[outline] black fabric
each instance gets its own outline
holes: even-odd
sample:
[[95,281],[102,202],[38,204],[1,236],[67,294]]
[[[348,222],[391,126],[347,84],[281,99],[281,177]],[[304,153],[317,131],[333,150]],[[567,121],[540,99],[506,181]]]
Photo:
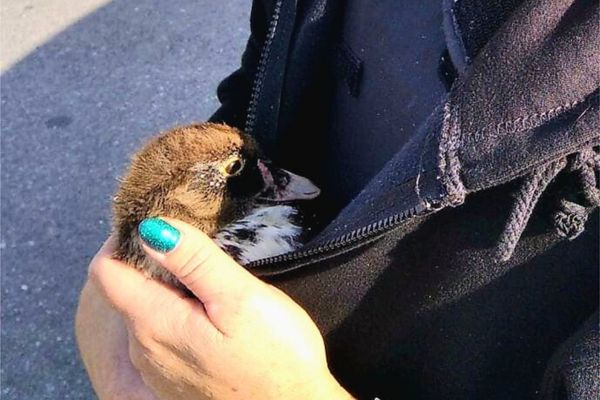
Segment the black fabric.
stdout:
[[476,0],[443,0],[444,16],[444,26],[447,37],[449,52],[458,70],[463,73],[480,50],[492,37],[500,27],[502,23],[508,19],[516,8],[524,1],[520,0],[490,0],[483,2]]
[[[326,144],[325,157],[321,170],[324,177],[324,187],[332,190],[336,204],[346,205],[414,134],[417,128],[437,106],[446,89],[438,74],[437,65],[445,47],[442,25],[442,15],[438,0],[424,0],[417,2],[408,2],[401,8],[395,0],[373,2],[368,0],[348,0],[345,4],[344,22],[339,38],[342,48],[360,61],[362,68],[359,93],[348,92],[345,70],[335,70],[336,89],[333,97]],[[394,23],[382,23],[386,18]]]
[[597,398],[600,391],[600,382],[598,378],[600,374],[600,338],[598,314],[597,312],[583,324],[581,328],[566,341],[557,351],[551,359],[541,391],[541,398],[556,400],[562,399],[570,395],[571,398],[592,399]]
[[[334,81],[331,77],[332,64],[337,44],[337,36],[343,9],[342,1],[316,0],[301,1],[296,12],[278,17],[278,26],[294,27],[290,41],[276,41],[270,51],[274,55],[270,60],[280,68],[279,74],[285,70],[285,81],[276,80],[283,87],[277,87],[269,74],[264,81],[266,85],[261,88],[261,98],[269,101],[259,100],[259,114],[267,117],[268,122],[259,121],[259,126],[253,133],[271,158],[279,164],[303,175],[310,176],[318,183],[324,143]],[[246,123],[245,119],[254,81],[257,74],[261,48],[266,39],[268,27],[273,14],[276,0],[254,2],[251,15],[251,35],[239,69],[220,84],[218,91],[221,106],[212,117],[211,121],[228,123],[244,130]],[[273,113],[270,107],[274,101],[279,101],[277,113]],[[307,163],[301,155],[311,153],[313,162]],[[272,131],[276,125],[277,131]]]
[[348,94],[356,98],[360,95],[360,87],[362,79],[364,64],[363,60],[357,56],[349,46],[345,44],[339,44],[334,65],[335,73],[346,83]]
[[[512,194],[517,185],[512,184],[470,196],[463,206],[416,221],[366,247],[271,279],[274,283],[292,296],[314,317],[325,336],[332,369],[343,385],[362,398],[378,396],[383,399],[536,399],[546,367],[553,352],[597,309],[598,287],[598,212],[594,214],[584,233],[576,241],[564,241],[553,231],[550,216],[555,204],[554,188],[547,193],[535,213],[511,260],[507,263],[493,263],[496,242],[512,204]],[[588,382],[585,376],[573,375],[579,386],[594,387],[597,377]],[[594,397],[568,397],[586,399]]]
[[[505,180],[507,176],[520,174],[521,170],[553,157],[552,153],[560,152],[567,153],[574,147],[597,138],[598,102],[592,98],[600,83],[600,45],[598,33],[600,24],[600,3],[592,0],[574,1],[533,0],[523,3],[481,51],[470,69],[457,82],[450,99],[451,112],[459,139],[459,156],[461,165],[477,166],[462,175],[466,185],[475,188]],[[550,133],[545,126],[546,122],[560,119],[566,126],[557,129],[561,131]]]
[[268,26],[268,22],[271,12],[269,8],[270,2],[264,1],[257,1],[252,3],[251,18],[250,22],[251,28],[251,33],[241,60],[241,68],[222,81],[217,90],[217,95],[221,105],[215,113],[211,116],[210,120],[214,122],[225,122],[239,129],[245,128],[247,114],[254,77],[256,73],[263,44],[266,38]]
[[[361,1],[308,0],[296,2],[256,1],[252,9],[252,36],[240,69],[219,87],[222,106],[212,118],[243,127],[263,44],[271,18],[277,13],[277,27],[265,65],[266,79],[261,83],[253,133],[276,161],[323,184],[327,179],[323,172],[331,153],[332,124],[353,119],[374,129],[346,129],[348,135],[368,135],[376,140],[408,120],[401,118],[379,118],[376,111],[384,105],[402,115],[407,94],[423,100],[439,89],[438,95],[424,104],[415,125],[385,149],[389,159],[372,179],[356,173],[359,192],[342,210],[336,210],[331,222],[305,247],[317,253],[286,262],[258,267],[252,271],[282,288],[309,311],[325,335],[331,368],[343,384],[356,394],[366,398],[475,399],[595,398],[600,396],[597,376],[585,369],[562,367],[567,353],[570,366],[589,364],[589,335],[576,333],[598,307],[598,211],[589,216],[585,230],[573,241],[556,232],[553,217],[565,198],[579,202],[585,190],[571,165],[575,155],[599,144],[598,3],[585,0],[537,0],[480,2],[453,0],[431,14],[444,19],[446,46],[458,73],[449,93],[432,83],[404,90],[394,76],[375,72],[406,68],[405,50],[385,47],[384,64],[373,63],[383,36],[410,35],[409,24],[399,24],[392,16],[414,11],[414,5],[398,4],[394,12],[376,13],[377,7],[394,6],[392,1],[371,6]],[[516,194],[523,190],[523,179],[553,162],[565,167],[544,191],[530,218],[521,221],[527,226],[510,260],[501,263],[496,256],[498,241],[514,212]],[[319,251],[340,237],[405,213],[411,217],[386,234],[331,251]],[[353,95],[335,65],[340,44],[348,46],[362,65],[362,74]],[[366,7],[361,18],[377,15],[379,24],[361,31],[359,18],[352,20],[354,3]],[[423,66],[434,77],[438,67],[437,57]],[[385,93],[384,101],[361,101],[378,92]]]

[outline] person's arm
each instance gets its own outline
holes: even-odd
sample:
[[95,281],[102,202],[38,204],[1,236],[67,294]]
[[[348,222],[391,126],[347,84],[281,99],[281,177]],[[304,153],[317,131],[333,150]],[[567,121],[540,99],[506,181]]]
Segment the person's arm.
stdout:
[[[306,312],[281,291],[259,280],[224,253],[203,233],[181,221],[168,220],[182,234],[176,247],[168,253],[160,253],[145,246],[147,254],[176,276],[198,298],[190,298],[180,291],[145,277],[141,272],[111,258],[111,245],[105,246],[90,266],[90,285],[100,290],[122,317],[129,334],[128,346],[130,358],[141,378],[159,399],[296,399],[351,399],[350,395],[338,384],[328,369],[322,336]],[[119,375],[119,371],[109,374],[93,373],[99,369],[90,355],[105,354],[115,347],[113,341],[98,337],[101,331],[86,330],[85,321],[95,327],[100,322],[80,308],[77,327],[81,351],[92,380]],[[93,382],[95,388],[100,388],[107,383]],[[119,342],[124,338],[114,334]],[[106,365],[103,356],[97,358]]]
[[217,92],[218,98],[221,104],[215,113],[208,119],[212,122],[221,122],[238,128],[243,130],[255,75],[261,54],[261,50],[265,41],[268,28],[269,18],[267,7],[264,1],[260,0],[253,1],[250,19],[250,36],[241,60],[240,68],[222,81],[218,87]]

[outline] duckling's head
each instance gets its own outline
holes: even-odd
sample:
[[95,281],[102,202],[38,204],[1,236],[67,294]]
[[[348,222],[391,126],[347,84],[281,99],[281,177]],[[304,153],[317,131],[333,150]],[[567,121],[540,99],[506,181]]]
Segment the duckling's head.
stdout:
[[154,138],[133,157],[128,171],[122,180],[113,202],[114,227],[121,247],[121,258],[126,258],[139,247],[130,242],[135,239],[138,224],[145,218],[156,216],[171,217],[188,222],[212,236],[223,226],[241,217],[252,207],[261,202],[280,202],[315,198],[319,193],[319,189],[307,179],[278,168],[262,158],[260,150],[254,139],[234,128],[222,124],[203,123],[174,128]]

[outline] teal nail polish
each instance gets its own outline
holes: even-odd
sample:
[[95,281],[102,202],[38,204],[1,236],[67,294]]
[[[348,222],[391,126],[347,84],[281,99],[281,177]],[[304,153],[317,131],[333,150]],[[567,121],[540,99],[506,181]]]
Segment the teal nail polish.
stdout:
[[175,228],[160,218],[147,218],[140,223],[138,227],[138,231],[143,241],[150,247],[160,252],[166,253],[174,249],[177,245],[181,236],[180,232]]

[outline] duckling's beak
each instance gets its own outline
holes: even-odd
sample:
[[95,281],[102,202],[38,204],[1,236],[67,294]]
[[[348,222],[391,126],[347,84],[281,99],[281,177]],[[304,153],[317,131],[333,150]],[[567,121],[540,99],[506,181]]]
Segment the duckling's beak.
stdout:
[[262,175],[265,185],[264,189],[259,195],[259,199],[264,200],[282,202],[298,200],[308,200],[316,198],[320,193],[320,189],[307,178],[297,175],[283,169],[275,167],[269,162],[264,160],[258,160],[258,167]]

